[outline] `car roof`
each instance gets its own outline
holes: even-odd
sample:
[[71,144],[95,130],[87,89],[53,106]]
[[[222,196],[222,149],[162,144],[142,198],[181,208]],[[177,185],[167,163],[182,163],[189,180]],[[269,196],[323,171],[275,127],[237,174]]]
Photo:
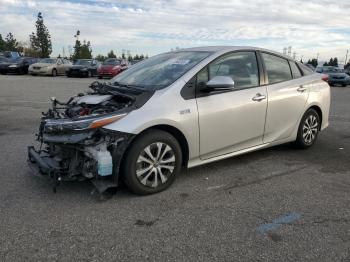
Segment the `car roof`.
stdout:
[[293,58],[291,57],[278,52],[262,48],[255,47],[249,46],[205,46],[201,47],[194,47],[192,48],[180,49],[173,52],[188,51],[203,51],[216,53],[220,53],[233,51],[246,50],[255,50],[264,51],[270,53],[272,53],[281,57],[283,57],[289,60],[293,60]]

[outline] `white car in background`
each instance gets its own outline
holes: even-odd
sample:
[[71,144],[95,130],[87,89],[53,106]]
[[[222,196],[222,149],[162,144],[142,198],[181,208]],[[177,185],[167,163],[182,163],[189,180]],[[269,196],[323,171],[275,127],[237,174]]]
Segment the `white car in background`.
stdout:
[[29,160],[39,168],[40,172],[49,176],[57,182],[84,179],[91,179],[98,189],[105,188],[111,185],[117,186],[119,179],[123,179],[131,191],[140,194],[148,194],[162,191],[171,185],[182,167],[190,168],[234,156],[285,143],[293,142],[299,148],[309,148],[314,144],[320,131],[329,125],[330,90],[327,80],[327,76],[313,72],[308,68],[289,57],[264,49],[248,47],[226,47],[205,47],[185,49],[158,55],[137,64],[113,78],[110,84],[94,82],[91,86],[91,92],[70,98],[66,104],[53,99],[53,107],[43,116],[39,131],[38,140],[45,145],[42,150],[37,150],[32,147],[28,148]]
[[72,64],[69,60],[61,58],[45,58],[43,59],[42,59],[37,63],[31,65],[28,70],[28,73],[32,75],[48,75],[50,76],[65,75],[67,70],[72,66]]

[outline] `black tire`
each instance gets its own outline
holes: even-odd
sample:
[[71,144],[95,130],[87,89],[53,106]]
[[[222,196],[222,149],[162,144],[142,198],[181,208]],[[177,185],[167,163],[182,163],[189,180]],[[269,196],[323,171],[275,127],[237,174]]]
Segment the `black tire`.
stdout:
[[65,75],[69,78],[72,76],[70,75],[72,74],[68,73]]
[[342,87],[346,87],[348,85],[346,84],[342,84]]
[[[294,144],[298,148],[302,149],[306,149],[312,146],[315,142],[317,138],[320,128],[321,123],[319,114],[318,113],[315,109],[311,108],[305,112],[305,113],[300,122],[298,130],[297,138]],[[313,118],[315,121],[314,123],[312,120]]]
[[102,75],[101,77],[99,74],[98,79],[102,79]]
[[[182,155],[181,148],[177,140],[170,134],[164,131],[155,129],[151,129],[135,139],[127,150],[123,161],[122,170],[122,176],[125,183],[130,190],[134,193],[142,195],[157,193],[166,189],[174,182],[176,175],[180,172],[182,164]],[[157,155],[156,160],[153,162],[147,153],[146,155],[147,147],[152,156]],[[142,155],[149,162],[141,161],[137,162]],[[160,160],[167,161],[172,160],[166,164],[164,161],[162,166]],[[158,145],[161,145],[159,155],[157,150],[159,149]],[[139,170],[140,175],[135,174]],[[148,169],[148,171],[143,172],[143,171]],[[172,150],[166,150],[170,148]]]
[[58,70],[54,69],[52,71],[52,77],[56,77],[57,75],[57,71]]

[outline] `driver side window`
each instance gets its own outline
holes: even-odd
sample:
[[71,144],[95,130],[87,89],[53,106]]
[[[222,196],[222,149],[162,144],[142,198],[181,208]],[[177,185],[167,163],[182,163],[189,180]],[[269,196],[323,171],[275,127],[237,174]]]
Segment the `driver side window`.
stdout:
[[231,77],[234,81],[234,87],[238,89],[243,89],[248,88],[255,87],[259,86],[259,73],[257,61],[256,57],[255,52],[236,52],[224,56],[219,58],[211,63],[197,74],[197,85],[202,85],[216,76],[226,76]]
[[239,89],[248,88],[259,86],[259,74],[257,61],[256,57],[255,52],[236,52],[224,56],[211,63],[209,66],[209,80],[216,76],[228,76],[233,79],[235,84],[235,88]]

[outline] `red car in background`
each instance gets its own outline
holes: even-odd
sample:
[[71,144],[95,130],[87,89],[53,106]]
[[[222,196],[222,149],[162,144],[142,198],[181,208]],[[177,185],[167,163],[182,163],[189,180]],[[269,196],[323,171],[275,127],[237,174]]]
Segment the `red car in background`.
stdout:
[[108,77],[110,78],[115,76],[121,72],[127,69],[129,65],[128,61],[126,60],[114,58],[108,58],[103,62],[97,70],[99,80],[100,79],[104,77]]

